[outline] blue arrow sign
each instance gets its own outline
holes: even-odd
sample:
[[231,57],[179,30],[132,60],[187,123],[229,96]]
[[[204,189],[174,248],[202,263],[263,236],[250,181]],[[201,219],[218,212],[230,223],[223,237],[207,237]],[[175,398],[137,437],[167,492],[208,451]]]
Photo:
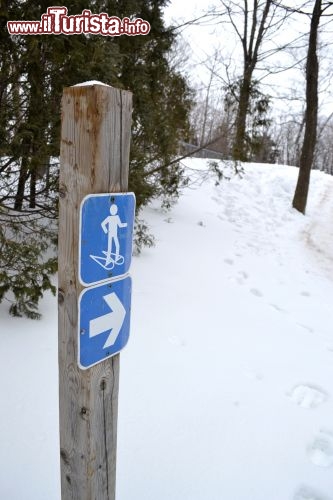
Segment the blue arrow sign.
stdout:
[[81,203],[80,218],[79,273],[79,280],[85,287],[94,284],[128,273],[131,261],[134,219],[135,215],[135,193],[114,194],[95,194],[86,196]]
[[78,364],[82,369],[86,369],[120,352],[126,345],[129,337],[130,327],[131,291],[131,278],[127,276],[123,278],[84,289],[79,298],[79,330],[78,335],[79,339],[78,360]]

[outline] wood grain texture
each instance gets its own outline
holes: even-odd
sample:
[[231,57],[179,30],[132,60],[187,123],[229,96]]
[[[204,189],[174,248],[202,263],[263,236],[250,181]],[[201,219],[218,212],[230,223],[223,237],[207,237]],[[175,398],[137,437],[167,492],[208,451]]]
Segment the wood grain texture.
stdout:
[[119,374],[119,354],[87,370],[81,370],[77,365],[78,352],[78,297],[82,289],[78,277],[79,212],[81,200],[88,194],[127,191],[132,103],[132,93],[102,85],[68,87],[63,92],[62,105],[61,157],[59,196],[59,315],[59,394],[60,416],[61,492],[63,500],[115,500],[116,450]]

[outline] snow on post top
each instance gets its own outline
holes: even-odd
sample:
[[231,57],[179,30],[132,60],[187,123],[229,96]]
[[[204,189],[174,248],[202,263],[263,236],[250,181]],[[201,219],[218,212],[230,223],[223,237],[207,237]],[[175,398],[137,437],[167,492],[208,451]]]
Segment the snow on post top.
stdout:
[[74,85],[74,87],[79,86],[85,86],[100,85],[110,87],[110,85],[108,85],[102,82],[96,80],[92,80],[90,81],[84,82]]

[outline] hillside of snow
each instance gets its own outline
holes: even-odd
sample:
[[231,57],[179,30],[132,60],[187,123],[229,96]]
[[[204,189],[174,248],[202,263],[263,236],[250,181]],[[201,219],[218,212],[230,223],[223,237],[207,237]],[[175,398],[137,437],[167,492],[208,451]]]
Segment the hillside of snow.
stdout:
[[[157,201],[142,213],[156,239],[156,245],[133,259],[131,272],[133,279],[131,334],[128,345],[121,354],[118,441],[117,500],[333,500],[333,346],[332,315],[333,281],[333,178],[320,172],[312,172],[307,215],[303,216],[290,207],[298,173],[296,168],[276,165],[245,164],[243,174],[216,184],[217,178],[207,173],[206,160],[190,159],[184,163],[192,182],[169,212],[163,211]],[[48,294],[41,303],[42,321],[8,317],[5,302],[0,307],[0,357],[2,368],[0,387],[2,395],[0,465],[0,498],[15,500],[60,500],[59,472],[57,350],[57,302]]]

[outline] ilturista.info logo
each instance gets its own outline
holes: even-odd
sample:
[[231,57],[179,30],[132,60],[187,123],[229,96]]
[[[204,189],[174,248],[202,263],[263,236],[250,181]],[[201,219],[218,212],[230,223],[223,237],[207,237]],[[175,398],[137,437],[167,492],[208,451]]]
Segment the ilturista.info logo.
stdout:
[[12,35],[33,35],[52,34],[56,35],[63,34],[67,35],[84,34],[89,34],[107,36],[113,37],[123,35],[133,36],[142,35],[147,35],[150,31],[150,23],[140,18],[131,19],[127,17],[121,19],[116,16],[110,16],[106,13],[94,14],[88,9],[83,10],[81,15],[72,15],[68,16],[68,9],[63,6],[55,6],[47,8],[47,13],[42,15],[40,21],[8,21],[7,26],[8,32]]

